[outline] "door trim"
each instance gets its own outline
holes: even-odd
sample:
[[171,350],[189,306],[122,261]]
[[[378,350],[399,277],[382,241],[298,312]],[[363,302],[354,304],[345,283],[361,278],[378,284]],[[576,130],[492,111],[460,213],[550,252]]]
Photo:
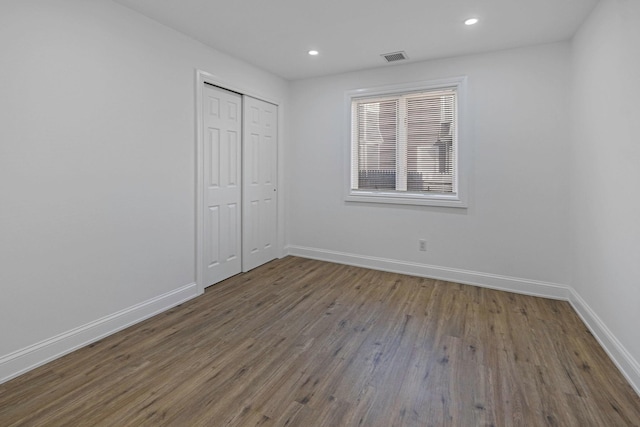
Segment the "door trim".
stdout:
[[[222,79],[215,75],[202,70],[196,69],[195,88],[195,110],[196,114],[195,127],[196,143],[195,150],[195,236],[194,242],[195,246],[194,250],[195,256],[195,280],[198,294],[203,294],[205,286],[203,279],[203,266],[204,242],[202,237],[204,230],[203,202],[204,196],[204,155],[203,112],[202,103],[204,98],[203,89],[205,83],[270,103],[278,106],[277,166],[276,183],[279,184],[283,175],[283,155],[282,144],[283,114],[281,101],[264,96],[246,87],[236,85]],[[277,252],[279,257],[284,256],[284,219],[283,210],[284,204],[283,191],[278,191],[277,200]]]

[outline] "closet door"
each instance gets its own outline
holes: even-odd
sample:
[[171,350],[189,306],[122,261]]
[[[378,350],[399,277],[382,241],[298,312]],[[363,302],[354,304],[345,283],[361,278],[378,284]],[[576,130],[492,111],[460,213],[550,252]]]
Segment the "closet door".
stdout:
[[243,134],[244,138],[243,149],[243,252],[242,267],[243,271],[248,271],[277,257],[277,134],[278,112],[277,106],[251,97],[245,96],[243,100]]
[[203,204],[203,281],[205,287],[223,280],[240,272],[242,267],[241,238],[242,215],[241,196],[242,184],[241,180],[242,106],[242,99],[241,95],[220,88],[205,84],[202,109],[203,117],[203,180],[204,197]]

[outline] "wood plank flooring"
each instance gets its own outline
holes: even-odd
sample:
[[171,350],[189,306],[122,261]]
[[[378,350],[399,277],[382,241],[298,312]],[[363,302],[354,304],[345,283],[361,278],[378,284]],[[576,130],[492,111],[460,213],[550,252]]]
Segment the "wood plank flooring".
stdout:
[[499,426],[640,426],[640,400],[567,303],[480,288],[287,256],[209,288],[203,296],[93,344],[0,386],[0,426],[99,426]]

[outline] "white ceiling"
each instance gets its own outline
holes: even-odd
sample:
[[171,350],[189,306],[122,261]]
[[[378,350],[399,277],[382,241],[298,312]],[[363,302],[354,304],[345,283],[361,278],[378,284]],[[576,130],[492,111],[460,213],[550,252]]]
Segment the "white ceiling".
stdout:
[[[404,50],[410,59],[404,62],[426,60],[564,40],[570,39],[599,0],[293,0],[113,0],[217,49],[223,51],[288,79],[298,79],[390,65],[379,55]],[[481,22],[468,28],[462,22],[469,17],[479,17]],[[318,49],[321,54],[313,58],[306,53],[311,49]]]

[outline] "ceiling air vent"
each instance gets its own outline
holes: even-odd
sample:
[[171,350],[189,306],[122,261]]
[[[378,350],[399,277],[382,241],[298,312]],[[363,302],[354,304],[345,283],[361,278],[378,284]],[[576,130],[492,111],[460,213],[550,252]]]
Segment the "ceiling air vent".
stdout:
[[396,52],[384,54],[380,55],[388,62],[394,62],[409,59],[404,51],[398,51],[400,52]]

